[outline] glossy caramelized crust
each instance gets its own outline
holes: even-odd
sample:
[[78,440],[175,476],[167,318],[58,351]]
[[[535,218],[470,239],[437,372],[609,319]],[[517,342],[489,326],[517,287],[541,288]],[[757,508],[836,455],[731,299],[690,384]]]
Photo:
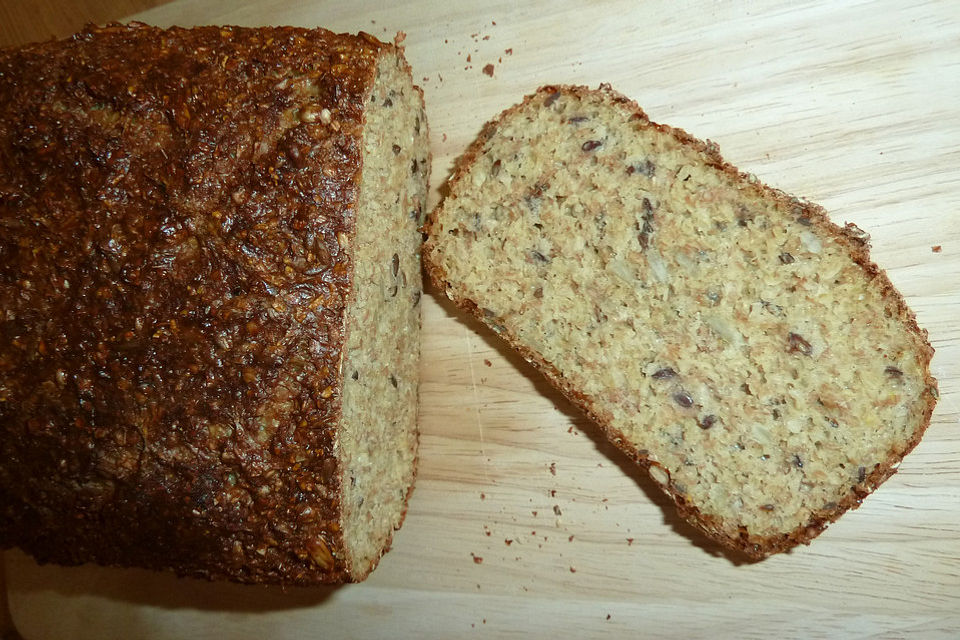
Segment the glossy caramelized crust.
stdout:
[[398,50],[373,38],[294,28],[204,28],[160,30],[135,23],[88,29],[70,39],[0,52],[0,459],[0,546],[20,546],[44,562],[134,565],[246,582],[315,583],[355,579],[343,554],[339,504],[341,473],[334,450],[338,425],[345,304],[352,276],[349,250],[361,172],[363,112],[381,57]]
[[674,500],[681,515],[722,544],[757,559],[809,541],[888,478],[927,428],[938,392],[928,367],[933,351],[903,299],[869,256],[866,234],[852,225],[837,227],[820,208],[768,187],[723,161],[716,148],[680,130],[651,122],[636,104],[609,88],[546,86],[489,123],[455,168],[448,196],[429,216],[424,257],[428,274],[446,295],[496,331],[596,422],[610,440],[648,470],[653,481]]

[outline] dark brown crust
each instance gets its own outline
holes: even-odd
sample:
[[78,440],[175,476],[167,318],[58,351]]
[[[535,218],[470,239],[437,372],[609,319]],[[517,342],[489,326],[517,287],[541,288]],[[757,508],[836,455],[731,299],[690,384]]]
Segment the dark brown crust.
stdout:
[[[352,237],[361,163],[364,108],[379,57],[396,48],[367,35],[339,35],[321,29],[209,27],[161,30],[137,23],[86,29],[70,39],[0,51],[0,309],[0,518],[0,547],[20,546],[42,562],[104,564],[174,570],[177,574],[254,583],[308,584],[362,579],[372,569],[351,574],[340,527],[340,470],[334,449],[339,422],[344,309],[354,270],[339,239]],[[309,78],[320,93],[310,98],[297,82]]]
[[752,188],[777,201],[799,218],[803,217],[822,234],[833,237],[848,250],[852,258],[880,287],[892,313],[898,316],[914,339],[926,377],[924,413],[920,425],[901,452],[893,452],[886,462],[878,466],[831,510],[820,510],[805,524],[786,534],[766,537],[753,535],[743,529],[737,538],[727,534],[720,519],[700,511],[671,486],[668,470],[651,460],[612,425],[612,416],[604,415],[552,365],[523,345],[519,340],[491,321],[473,301],[457,296],[438,260],[433,259],[435,244],[432,229],[443,210],[443,201],[430,214],[423,230],[429,235],[423,250],[425,269],[431,281],[457,305],[490,327],[546,377],[548,381],[594,422],[611,442],[647,470],[654,465],[660,467],[668,478],[667,486],[656,483],[674,501],[681,516],[721,545],[757,560],[802,544],[807,544],[847,510],[858,507],[866,497],[895,472],[902,458],[918,444],[928,425],[938,397],[936,380],[930,375],[929,364],[934,352],[927,339],[927,333],[918,326],[915,316],[882,269],[871,261],[866,234],[850,223],[843,228],[833,223],[822,208],[760,183],[752,176],[725,162],[716,145],[695,138],[683,130],[652,122],[635,102],[613,90],[610,85],[602,84],[596,91],[584,86],[546,85],[484,126],[477,138],[456,162],[449,183],[453,185],[463,177],[482,152],[485,144],[495,133],[503,120],[543,93],[570,92],[581,97],[598,93],[605,99],[621,107],[626,118],[640,120],[705,154],[712,165],[736,179],[746,188]]

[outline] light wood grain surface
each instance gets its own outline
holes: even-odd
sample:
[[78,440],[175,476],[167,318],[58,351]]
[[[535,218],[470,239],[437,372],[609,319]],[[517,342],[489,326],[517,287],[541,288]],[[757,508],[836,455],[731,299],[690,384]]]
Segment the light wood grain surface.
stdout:
[[[177,1],[143,13],[141,19],[158,25],[211,23],[320,25],[343,31],[365,30],[385,38],[405,30],[407,54],[426,96],[433,138],[433,202],[453,160],[475,136],[483,122],[543,83],[611,84],[640,103],[652,118],[716,141],[727,159],[770,184],[824,205],[838,223],[854,222],[873,235],[873,255],[905,296],[938,352],[932,364],[942,395],[927,436],[891,480],[809,546],[750,565],[728,557],[682,522],[649,483],[521,360],[501,347],[496,337],[434,295],[424,298],[420,474],[405,524],[377,571],[364,584],[333,588],[281,590],[204,583],[136,570],[39,567],[18,551],[5,554],[11,615],[25,638],[218,638],[550,636],[953,638],[960,636],[960,147],[960,5],[950,1],[752,2],[630,1],[526,3],[417,0],[406,2]],[[481,71],[493,63],[493,78]]]
[[0,0],[0,47],[17,45],[54,38],[60,38],[70,35],[89,23],[102,23],[123,18],[133,14],[162,4],[169,0]]

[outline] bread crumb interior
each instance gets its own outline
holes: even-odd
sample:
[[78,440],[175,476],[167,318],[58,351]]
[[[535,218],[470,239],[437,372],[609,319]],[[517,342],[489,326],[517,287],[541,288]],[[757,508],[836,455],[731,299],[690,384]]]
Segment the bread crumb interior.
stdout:
[[342,527],[355,578],[369,573],[405,514],[407,496],[413,481],[418,439],[417,410],[421,281],[419,224],[426,193],[428,149],[427,128],[421,100],[396,54],[383,57],[367,107],[363,146],[363,172],[357,209],[356,232],[350,248],[355,267],[354,284],[348,304],[346,321],[348,332],[342,365],[343,386],[342,405],[344,426],[338,442],[343,484]]

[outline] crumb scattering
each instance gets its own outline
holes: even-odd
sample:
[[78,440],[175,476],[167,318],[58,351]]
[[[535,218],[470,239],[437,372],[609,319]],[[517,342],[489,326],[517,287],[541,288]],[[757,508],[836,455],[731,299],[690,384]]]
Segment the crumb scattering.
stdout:
[[482,564],[483,560],[484,559],[480,556],[475,555],[472,551],[471,556],[475,564]]
[[494,77],[494,66],[495,65],[487,63],[483,68],[483,73],[490,77]]
[[943,250],[941,245],[935,245],[931,247],[932,252],[935,253],[939,253]]

